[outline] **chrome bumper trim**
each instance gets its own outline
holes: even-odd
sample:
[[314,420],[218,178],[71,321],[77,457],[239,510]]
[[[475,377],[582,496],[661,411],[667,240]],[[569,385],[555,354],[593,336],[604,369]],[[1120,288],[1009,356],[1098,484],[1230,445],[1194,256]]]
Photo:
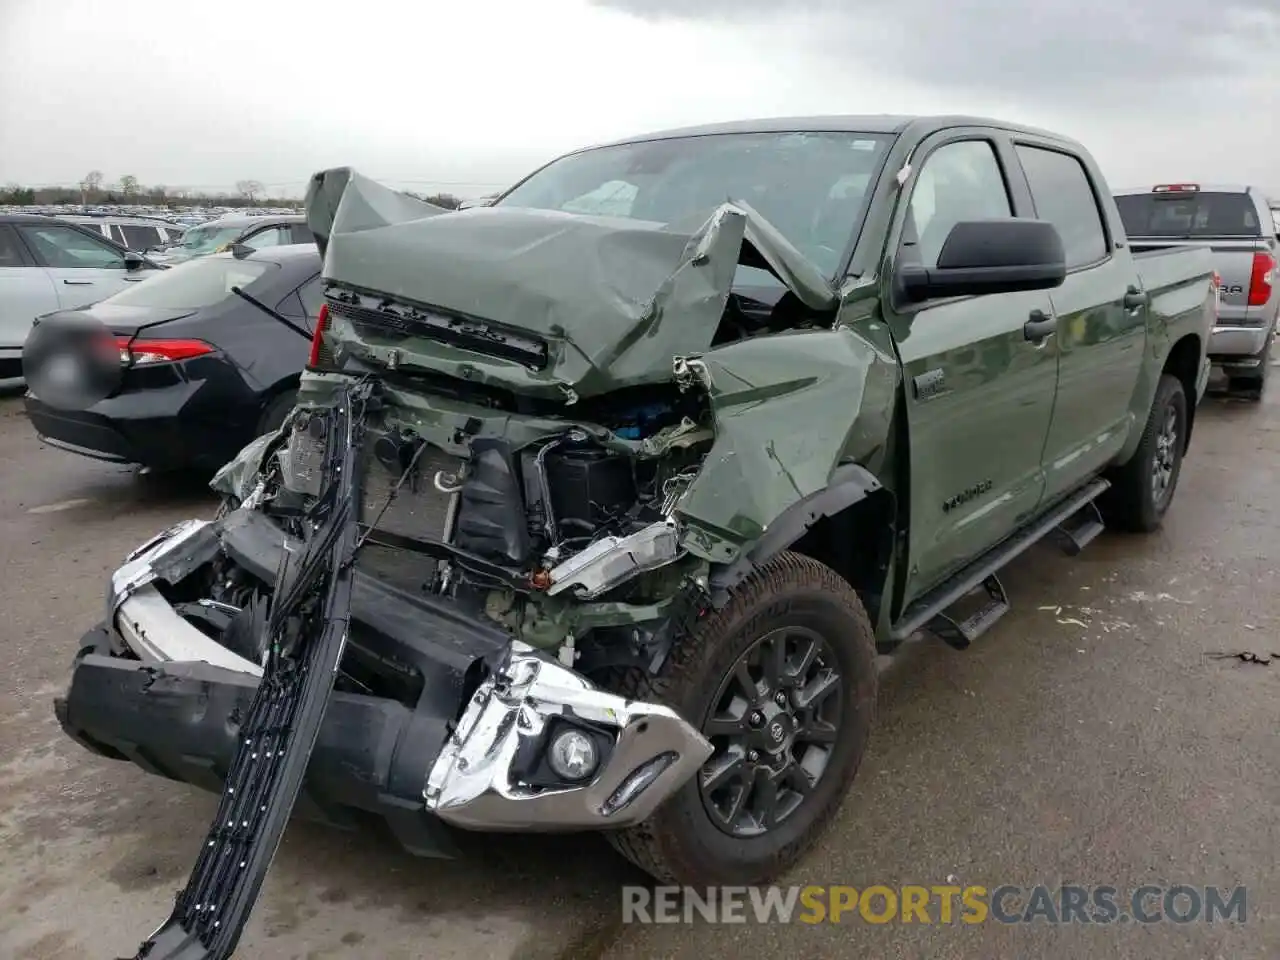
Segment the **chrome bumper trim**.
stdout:
[[127,646],[141,659],[156,662],[202,662],[256,676],[262,676],[261,667],[222,646],[183,619],[153,584],[161,561],[186,548],[196,549],[200,537],[206,535],[211,522],[193,519],[182,522],[148,540],[129,554],[125,563],[111,575],[107,599],[107,620],[115,626]]
[[[694,776],[713,751],[710,742],[669,707],[627,699],[602,691],[577,673],[516,640],[503,668],[479,686],[456,728],[430,770],[424,792],[427,809],[449,823],[462,828],[493,831],[610,829],[641,822]],[[611,731],[614,745],[591,780],[582,786],[539,788],[522,784],[512,772],[515,760],[540,746],[549,721],[557,717],[577,719]]]
[[152,582],[156,577],[155,563],[178,550],[202,534],[210,525],[209,521],[193,519],[181,522],[153,537],[136,548],[126,557],[126,562],[111,575],[107,599],[107,620],[111,621],[117,611],[127,598],[139,589]]
[[153,585],[141,587],[120,605],[115,624],[127,646],[142,659],[157,662],[200,662],[261,677],[263,672],[260,666],[223,647],[183,619]]

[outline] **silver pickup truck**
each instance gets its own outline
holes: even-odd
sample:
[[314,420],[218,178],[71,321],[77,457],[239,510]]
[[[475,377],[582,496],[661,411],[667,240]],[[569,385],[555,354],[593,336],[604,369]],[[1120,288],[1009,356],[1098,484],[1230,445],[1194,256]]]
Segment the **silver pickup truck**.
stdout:
[[1255,187],[1174,183],[1114,192],[1116,202],[1134,252],[1186,245],[1210,245],[1220,280],[1219,316],[1209,346],[1210,359],[1228,375],[1230,390],[1260,398],[1267,377],[1271,343],[1280,307],[1280,292],[1277,288],[1277,228],[1267,197]]

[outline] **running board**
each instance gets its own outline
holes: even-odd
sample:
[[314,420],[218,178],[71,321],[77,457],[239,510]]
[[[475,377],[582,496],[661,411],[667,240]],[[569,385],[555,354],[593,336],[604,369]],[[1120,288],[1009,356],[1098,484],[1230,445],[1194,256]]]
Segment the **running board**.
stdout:
[[1055,529],[1058,541],[1064,552],[1070,556],[1078,556],[1086,546],[1105,530],[1105,523],[1095,501],[1090,501],[1072,515],[1064,519]]
[[285,552],[268,621],[269,651],[262,678],[239,731],[238,742],[215,816],[184,889],[179,892],[170,918],[141,947],[133,960],[225,960],[233,955],[293,810],[315,744],[346,641],[354,555],[358,546],[356,509],[359,471],[358,451],[369,387],[357,384],[329,415],[327,490],[320,501],[319,525],[297,553]]
[[[954,646],[953,639],[959,638],[965,647],[994,624],[1008,609],[1007,598],[995,575],[999,570],[1095,501],[1111,484],[1099,477],[1033,524],[1016,533],[991,549],[979,559],[912,603],[889,634],[895,644],[905,641],[923,627],[935,633],[935,626],[943,631],[942,638]],[[979,588],[986,590],[988,603],[978,613],[960,622],[947,618],[937,619],[950,607]]]
[[963,620],[956,620],[943,613],[935,614],[925,626],[926,630],[941,639],[954,649],[961,650],[967,649],[971,643],[992,627],[1010,608],[1004,588],[995,574],[991,574],[979,586],[986,594],[985,603],[980,609]]

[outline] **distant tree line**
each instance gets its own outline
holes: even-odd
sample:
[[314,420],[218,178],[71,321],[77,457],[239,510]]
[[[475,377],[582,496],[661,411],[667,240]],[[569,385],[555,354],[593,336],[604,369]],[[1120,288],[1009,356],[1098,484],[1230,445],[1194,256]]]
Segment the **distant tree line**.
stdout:
[[[194,190],[179,186],[157,185],[143,186],[135,175],[122,175],[116,183],[105,183],[101,171],[89,171],[76,187],[55,186],[27,187],[13,182],[0,189],[0,204],[9,205],[99,204],[160,206],[299,207],[302,203],[296,198],[272,197],[260,181],[249,179],[237,181],[234,192]],[[462,202],[460,198],[448,193],[426,194],[410,193],[414,196],[438,206],[454,209]]]

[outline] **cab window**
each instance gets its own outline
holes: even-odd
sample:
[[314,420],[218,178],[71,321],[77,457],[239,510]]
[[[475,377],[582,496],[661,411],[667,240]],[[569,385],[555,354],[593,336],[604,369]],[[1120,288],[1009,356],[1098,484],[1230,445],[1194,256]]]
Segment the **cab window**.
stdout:
[[936,267],[939,254],[952,228],[959,222],[1012,217],[1013,212],[1007,189],[994,149],[987,140],[970,140],[950,143],[938,148],[926,158],[913,188],[903,240],[904,254],[926,267]]

